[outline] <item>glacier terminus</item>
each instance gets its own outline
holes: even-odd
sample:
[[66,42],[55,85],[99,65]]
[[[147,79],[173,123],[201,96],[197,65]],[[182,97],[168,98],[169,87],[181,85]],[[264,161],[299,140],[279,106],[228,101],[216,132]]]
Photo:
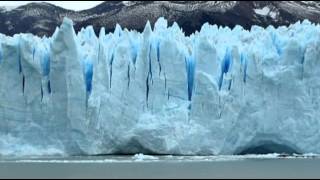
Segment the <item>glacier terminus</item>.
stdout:
[[245,30],[240,25],[232,29],[215,25],[204,24],[199,32],[186,36],[177,23],[170,26],[164,18],[159,18],[153,28],[149,22],[142,33],[132,30],[123,29],[118,25],[113,33],[108,33],[102,28],[97,37],[91,25],[76,33],[73,28],[73,22],[66,17],[61,26],[57,28],[52,37],[38,37],[31,34],[17,34],[11,37],[0,34],[0,156],[49,155],[97,155],[142,153],[147,154],[198,155],[229,155],[260,151],[292,153],[320,153],[320,25],[311,23],[307,20],[290,25],[276,28],[272,26],[265,28],[254,26],[249,30]]

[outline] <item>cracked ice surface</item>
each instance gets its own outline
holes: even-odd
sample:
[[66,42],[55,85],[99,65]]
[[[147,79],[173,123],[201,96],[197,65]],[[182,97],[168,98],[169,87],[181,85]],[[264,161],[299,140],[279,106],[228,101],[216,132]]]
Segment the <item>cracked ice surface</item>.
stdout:
[[265,29],[255,26],[248,32],[237,25],[234,29],[218,27],[214,25],[204,24],[201,31],[186,37],[183,32],[176,23],[168,27],[166,19],[160,18],[156,23],[154,28],[148,23],[142,33],[126,30],[117,25],[115,32],[107,34],[103,28],[97,38],[91,25],[78,33],[74,33],[72,20],[64,19],[63,24],[57,29],[52,37],[39,38],[29,34],[19,34],[12,37],[0,35],[0,155],[14,154],[19,155],[59,154],[74,155],[118,154],[133,154],[137,153],[154,154],[205,155],[238,154],[248,148],[271,144],[277,144],[285,146],[298,153],[320,153],[320,119],[320,81],[320,27],[307,21],[276,29],[271,26]]

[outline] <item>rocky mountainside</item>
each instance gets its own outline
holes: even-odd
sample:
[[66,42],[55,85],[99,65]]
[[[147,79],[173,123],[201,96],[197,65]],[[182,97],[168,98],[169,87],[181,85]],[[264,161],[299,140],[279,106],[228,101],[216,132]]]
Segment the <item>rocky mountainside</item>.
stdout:
[[32,3],[12,9],[13,8],[0,8],[0,33],[11,35],[18,33],[32,33],[41,36],[45,35],[50,36],[54,31],[56,26],[61,24],[63,17],[67,16],[75,22],[75,30],[79,31],[83,26],[92,25],[97,33],[101,27],[105,27],[108,32],[112,32],[116,24],[120,24],[122,28],[134,29],[141,31],[148,20],[153,24],[158,18],[162,16],[168,19],[169,24],[176,22],[182,27],[186,34],[190,34],[200,29],[203,23],[208,22],[211,24],[233,27],[238,24],[249,30],[252,25],[259,25],[265,27],[269,25],[279,26],[294,23],[300,20],[308,19],[312,22],[316,23],[320,23],[320,2],[314,1],[212,1],[132,1],[107,1],[91,9],[80,11],[67,10],[47,3]]

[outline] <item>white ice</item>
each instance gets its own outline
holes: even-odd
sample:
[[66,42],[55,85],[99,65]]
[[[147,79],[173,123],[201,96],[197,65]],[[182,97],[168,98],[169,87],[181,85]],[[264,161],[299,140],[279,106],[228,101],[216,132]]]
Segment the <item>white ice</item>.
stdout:
[[265,28],[254,26],[248,31],[239,26],[232,29],[205,23],[199,31],[187,37],[177,23],[169,27],[165,19],[160,17],[153,29],[149,22],[142,33],[127,30],[118,25],[113,33],[106,34],[103,28],[97,38],[91,25],[76,33],[73,28],[73,22],[67,18],[50,38],[41,38],[28,34],[18,34],[12,37],[0,35],[0,155],[26,155],[58,153],[66,155],[129,154],[220,155],[241,154],[253,148],[269,148],[270,152],[320,153],[320,103],[320,60],[320,26],[313,24],[306,20],[286,27],[275,28],[271,26]]

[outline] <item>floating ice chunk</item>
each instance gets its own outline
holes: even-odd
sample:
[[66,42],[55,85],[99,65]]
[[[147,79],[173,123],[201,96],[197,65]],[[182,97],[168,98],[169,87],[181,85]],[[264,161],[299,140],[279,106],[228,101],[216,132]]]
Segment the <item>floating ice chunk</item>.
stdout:
[[154,156],[146,155],[145,155],[141,153],[134,155],[133,158],[135,161],[139,161],[150,160],[158,160],[159,158]]

